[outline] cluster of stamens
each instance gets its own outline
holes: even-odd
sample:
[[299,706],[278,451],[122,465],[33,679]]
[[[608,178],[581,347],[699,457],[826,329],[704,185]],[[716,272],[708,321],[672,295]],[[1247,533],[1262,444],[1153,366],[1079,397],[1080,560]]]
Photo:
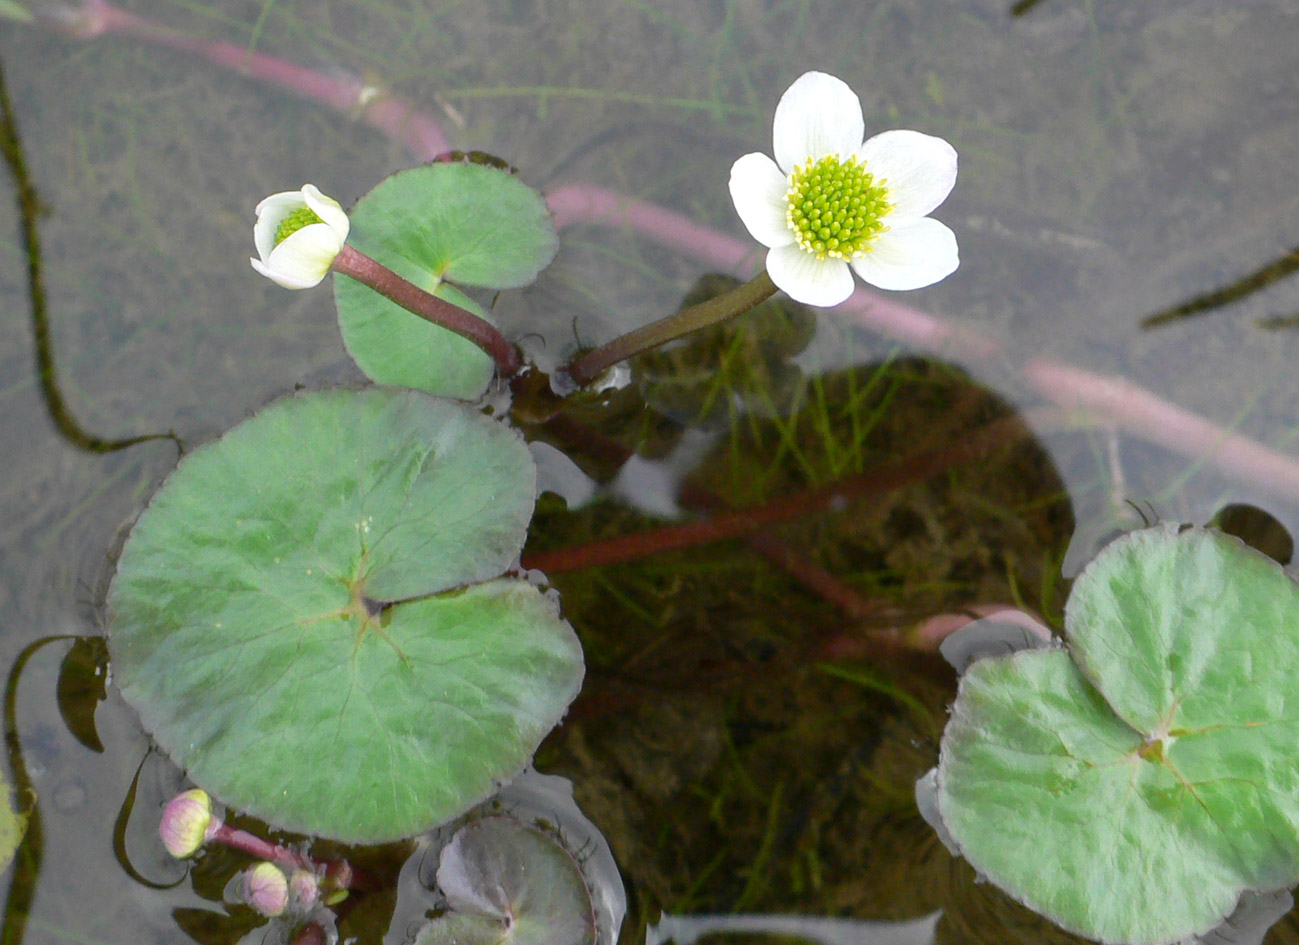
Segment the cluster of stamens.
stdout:
[[279,245],[293,233],[309,225],[324,222],[311,208],[303,206],[285,216],[277,228],[274,245]]
[[882,220],[891,209],[884,181],[877,181],[855,154],[844,162],[835,154],[813,161],[810,157],[804,165],[797,167],[789,179],[787,222],[800,247],[822,259],[831,257],[847,261],[864,252],[886,228]]

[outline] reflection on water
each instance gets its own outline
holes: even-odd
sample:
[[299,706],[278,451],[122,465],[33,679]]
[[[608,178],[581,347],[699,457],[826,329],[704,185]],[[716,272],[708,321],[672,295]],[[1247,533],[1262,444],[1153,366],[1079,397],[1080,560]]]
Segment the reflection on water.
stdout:
[[[1013,604],[1058,622],[1065,548],[1080,562],[1114,532],[1156,517],[1205,522],[1226,506],[1224,526],[1282,547],[1299,522],[1295,487],[1230,446],[1225,461],[1119,420],[1084,417],[1030,365],[1048,362],[1131,385],[1280,454],[1294,453],[1293,331],[1278,327],[1299,308],[1294,278],[1256,279],[1293,249],[1298,211],[1296,12],[1289,0],[1036,3],[810,0],[774,2],[379,4],[364,0],[192,3],[138,0],[127,6],[182,30],[392,86],[442,123],[454,145],[499,153],[545,189],[582,180],[660,204],[739,239],[724,180],[735,156],[766,147],[772,105],[791,79],[810,67],[841,74],[862,96],[869,130],[912,126],[955,142],[962,174],[943,215],[961,239],[962,268],[950,281],[896,300],[991,342],[980,354],[955,335],[929,345],[822,313],[812,342],[792,363],[777,349],[805,343],[800,329],[713,337],[727,397],[682,349],[643,365],[635,387],[609,393],[533,430],[581,465],[592,500],[575,512],[544,496],[529,555],[664,528],[664,520],[617,499],[627,458],[671,468],[681,493],[658,512],[718,518],[892,470],[842,502],[808,504],[763,531],[554,576],[589,654],[590,685],[537,763],[573,778],[581,805],[608,837],[633,894],[624,936],[638,937],[659,912],[829,915],[909,923],[940,909],[938,941],[1065,939],[953,862],[917,814],[911,786],[932,763],[954,680],[915,629],[978,605]],[[173,429],[189,444],[207,440],[301,379],[347,374],[327,291],[284,294],[246,269],[253,206],[261,196],[311,180],[348,203],[410,158],[370,127],[175,52],[106,37],[81,43],[39,27],[7,27],[0,41],[32,178],[42,200],[49,336],[71,415],[103,440]],[[190,881],[152,854],[146,817],[181,781],[113,695],[100,702],[89,645],[57,640],[33,651],[16,682],[13,725],[40,812],[10,895],[5,941],[178,941],[232,941],[257,923],[219,900],[222,884],[243,863],[211,855]],[[76,449],[50,425],[33,362],[23,246],[11,240],[3,251],[0,416],[8,449],[0,537],[0,654],[8,667],[37,639],[97,633],[99,591],[120,533],[176,458],[168,442],[97,456]],[[577,227],[538,286],[500,299],[498,317],[546,359],[671,311],[699,277],[718,268],[615,227]],[[391,903],[358,907],[354,935],[385,928]],[[1198,314],[1142,331],[1142,319],[1194,305]]]

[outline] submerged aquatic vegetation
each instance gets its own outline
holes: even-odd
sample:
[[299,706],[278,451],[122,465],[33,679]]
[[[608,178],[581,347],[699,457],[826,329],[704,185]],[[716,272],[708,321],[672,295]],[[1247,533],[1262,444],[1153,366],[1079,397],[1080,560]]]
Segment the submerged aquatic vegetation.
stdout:
[[852,270],[871,285],[892,290],[916,289],[937,282],[956,270],[960,261],[955,236],[945,225],[927,216],[945,200],[956,182],[957,154],[945,140],[906,129],[883,132],[863,142],[864,124],[859,99],[843,81],[820,72],[807,72],[791,85],[776,108],[773,130],[775,160],[756,151],[738,159],[731,170],[730,189],[738,215],[755,238],[770,248],[765,265],[774,283],[798,302],[830,307],[846,300],[853,288]]

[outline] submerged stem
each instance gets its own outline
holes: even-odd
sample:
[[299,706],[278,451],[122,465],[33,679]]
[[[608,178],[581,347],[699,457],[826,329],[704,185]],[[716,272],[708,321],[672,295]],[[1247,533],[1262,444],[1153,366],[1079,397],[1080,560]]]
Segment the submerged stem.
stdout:
[[700,520],[524,555],[521,562],[524,568],[541,570],[549,574],[622,563],[677,550],[750,535],[767,526],[818,512],[851,498],[877,492],[882,494],[966,462],[971,462],[1028,434],[1017,417],[992,422],[950,446],[918,454],[907,460],[860,475],[778,498],[756,506],[725,511]]
[[749,282],[719,296],[681,310],[674,314],[625,334],[580,356],[571,363],[567,371],[580,386],[588,384],[610,367],[626,359],[667,342],[745,313],[772,296],[778,290],[765,270]]
[[332,268],[336,272],[353,278],[409,311],[474,343],[493,358],[502,377],[510,378],[520,370],[521,360],[518,350],[490,323],[465,309],[438,297],[413,284],[372,258],[345,244],[335,259]]

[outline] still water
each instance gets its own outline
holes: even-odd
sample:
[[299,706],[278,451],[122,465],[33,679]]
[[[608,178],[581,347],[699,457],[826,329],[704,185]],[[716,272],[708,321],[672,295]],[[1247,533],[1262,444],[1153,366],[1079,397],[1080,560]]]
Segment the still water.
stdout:
[[[902,479],[781,524],[762,541],[724,541],[627,562],[551,573],[587,651],[588,683],[566,722],[541,749],[538,767],[572,778],[580,804],[608,837],[632,896],[624,940],[637,942],[660,913],[790,913],[907,922],[942,912],[933,933],[942,942],[1065,938],[981,884],[936,842],[915,811],[911,785],[934,761],[953,675],[930,650],[901,642],[928,618],[1006,603],[1058,624],[1068,578],[1111,533],[1160,518],[1202,523],[1234,503],[1243,533],[1288,555],[1283,529],[1299,527],[1294,371],[1299,345],[1299,285],[1291,276],[1299,230],[1299,7],[1291,0],[1043,0],[1011,7],[1009,0],[568,0],[429,4],[420,0],[132,0],[122,6],[169,27],[393,90],[436,119],[454,146],[500,154],[543,191],[581,181],[654,203],[743,240],[725,185],[733,160],[770,146],[770,114],[787,84],[809,68],[840,75],[861,95],[868,133],[903,126],[948,138],[962,157],[957,190],[935,215],[958,233],[962,268],[944,283],[857,312],[785,312],[762,337],[727,335],[641,363],[636,383],[575,417],[604,439],[566,437],[562,425],[532,432],[572,455],[582,475],[557,459],[551,481],[571,502],[544,495],[528,551],[538,554],[702,514],[682,498],[694,487],[742,507],[923,457]],[[44,22],[0,30],[0,54],[39,199],[51,346],[67,408],[83,429],[107,439],[171,431],[193,447],[294,387],[357,381],[339,340],[328,288],[288,294],[250,270],[252,208],[263,195],[313,182],[348,205],[413,155],[360,120],[140,38],[72,37]],[[52,425],[36,371],[23,245],[0,244],[0,417],[6,449],[0,541],[0,656],[9,670],[13,729],[35,794],[40,828],[10,873],[5,942],[235,942],[257,922],[220,899],[236,860],[210,856],[192,878],[153,846],[149,830],[122,813],[133,784],[151,803],[182,784],[96,674],[103,585],[119,538],[177,457],[166,439],[103,454],[80,448]],[[615,225],[567,229],[557,261],[533,288],[501,297],[496,316],[544,364],[669,312],[717,265]],[[737,391],[721,410],[702,364],[724,363]],[[392,903],[362,906],[350,934],[371,938]],[[17,233],[19,215],[8,200],[3,233]]]

